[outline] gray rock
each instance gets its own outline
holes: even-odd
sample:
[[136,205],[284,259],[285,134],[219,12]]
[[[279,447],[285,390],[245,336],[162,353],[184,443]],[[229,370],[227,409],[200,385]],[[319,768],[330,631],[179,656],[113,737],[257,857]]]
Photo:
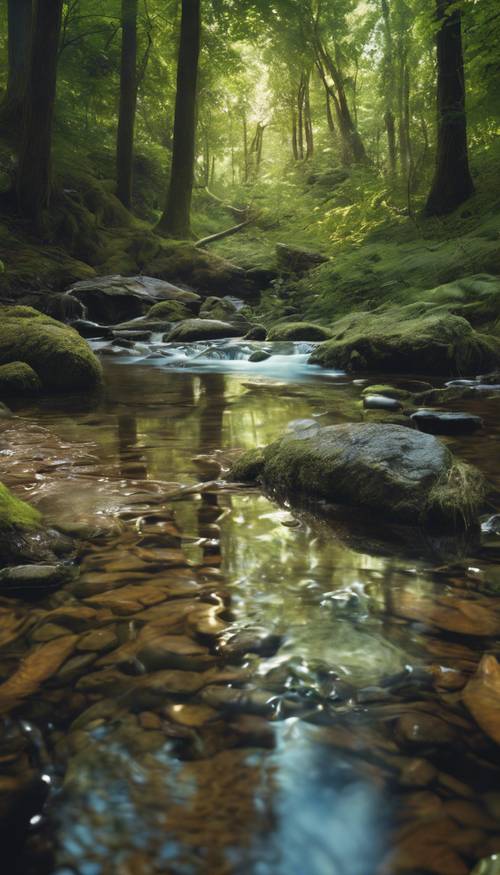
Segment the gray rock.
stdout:
[[76,329],[81,336],[85,338],[102,338],[107,339],[112,337],[112,330],[107,326],[103,326],[91,321],[83,319],[78,319],[72,323],[72,327]]
[[184,303],[192,303],[201,301],[200,296],[193,292],[187,291],[162,280],[146,276],[126,277],[111,275],[78,282],[66,294],[80,301],[84,305],[87,318],[98,323],[109,324],[143,315],[155,303],[166,300]]
[[418,429],[429,434],[442,435],[471,434],[483,427],[483,422],[480,417],[471,414],[435,411],[426,409],[421,409],[412,414],[411,418],[416,424]]
[[363,400],[363,404],[366,409],[397,411],[401,409],[402,405],[398,399],[389,397],[384,395],[366,395]]
[[72,566],[60,565],[27,565],[8,567],[0,571],[0,594],[4,596],[24,598],[39,598],[58,588],[75,577],[75,571]]
[[378,521],[382,516],[400,523],[455,529],[477,525],[485,490],[483,477],[478,470],[460,461],[435,437],[397,425],[355,423],[326,427],[310,435],[308,431],[287,434],[268,447],[248,452],[234,465],[229,477],[233,481],[251,482],[256,480],[283,497],[344,504],[376,512]]

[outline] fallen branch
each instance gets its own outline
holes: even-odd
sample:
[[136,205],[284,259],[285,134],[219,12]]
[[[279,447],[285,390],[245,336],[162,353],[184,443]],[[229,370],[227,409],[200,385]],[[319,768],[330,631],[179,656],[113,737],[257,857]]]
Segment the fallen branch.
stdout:
[[256,217],[252,216],[243,222],[223,231],[214,234],[201,239],[195,243],[195,247],[198,248],[202,247],[208,244],[228,237],[238,232],[254,221]]
[[223,207],[233,214],[235,218],[247,216],[250,208],[249,206],[242,208],[236,207],[226,202],[220,198],[208,189],[208,187],[205,187],[205,191],[209,196]]

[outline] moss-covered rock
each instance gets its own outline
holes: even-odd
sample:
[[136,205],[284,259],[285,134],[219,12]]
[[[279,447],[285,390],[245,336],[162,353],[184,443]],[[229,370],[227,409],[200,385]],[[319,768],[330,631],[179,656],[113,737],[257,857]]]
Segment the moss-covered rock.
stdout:
[[324,263],[328,262],[328,258],[320,253],[293,247],[286,244],[278,243],[276,246],[276,258],[278,266],[283,271],[301,276],[302,275]]
[[363,389],[362,394],[364,396],[382,396],[401,401],[407,400],[411,397],[411,393],[407,390],[387,384],[375,384],[367,386]]
[[192,314],[188,306],[180,301],[162,301],[154,305],[148,312],[148,318],[153,319],[164,319],[170,322],[178,322],[190,318]]
[[14,362],[0,366],[0,397],[11,396],[11,395],[22,396],[36,395],[41,391],[42,387],[41,382],[36,372],[29,365],[24,362]]
[[25,362],[37,373],[45,390],[54,391],[76,391],[94,388],[101,382],[102,374],[99,362],[86,343],[76,331],[28,307],[5,307],[0,310],[0,365],[16,362]]
[[475,331],[465,319],[445,312],[434,310],[426,304],[414,304],[398,308],[380,308],[376,311],[357,313],[345,317],[334,324],[332,328],[333,337],[315,350],[310,359],[311,363],[357,372],[368,371],[411,373],[426,373],[432,375],[476,374],[483,369],[492,368],[500,362],[500,341],[495,337]]
[[252,482],[256,480],[282,497],[289,499],[326,500],[331,503],[359,507],[396,522],[433,528],[465,528],[476,525],[485,490],[483,477],[478,470],[461,462],[435,437],[397,425],[373,424],[347,424],[322,428],[313,434],[292,432],[265,448],[246,453],[232,469],[230,477],[233,481]]
[[269,330],[267,338],[270,341],[325,341],[332,337],[332,332],[328,329],[316,324],[304,322],[291,322],[273,325]]
[[231,301],[224,298],[219,298],[211,296],[206,298],[200,309],[200,317],[218,320],[221,321],[230,321],[237,313],[237,308]]
[[35,509],[28,504],[17,498],[0,482],[0,532],[7,532],[12,529],[33,529],[38,528],[41,524],[41,514]]
[[231,324],[216,320],[200,319],[190,319],[177,323],[169,334],[167,338],[169,342],[185,342],[201,340],[220,339],[235,337],[240,337],[244,332],[239,328]]

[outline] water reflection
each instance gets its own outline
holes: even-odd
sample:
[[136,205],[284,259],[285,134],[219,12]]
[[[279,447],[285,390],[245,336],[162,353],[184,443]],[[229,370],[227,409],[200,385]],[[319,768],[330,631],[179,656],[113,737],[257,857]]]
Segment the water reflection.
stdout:
[[[2,678],[15,671],[20,656],[44,646],[45,635],[77,650],[26,699],[22,716],[41,729],[60,790],[45,810],[47,829],[30,857],[38,864],[49,844],[48,864],[31,871],[85,875],[178,875],[368,875],[429,871],[465,875],[479,857],[499,846],[497,753],[463,706],[460,693],[484,651],[499,653],[498,538],[490,534],[487,551],[448,563],[434,558],[431,545],[401,540],[388,543],[345,513],[329,522],[275,504],[252,488],[245,491],[219,483],[220,471],[234,450],[270,442],[294,420],[313,418],[326,425],[359,417],[358,390],[341,378],[303,374],[291,383],[249,369],[247,361],[235,358],[221,368],[218,346],[195,363],[107,365],[106,392],[82,412],[71,399],[46,400],[29,411],[42,426],[14,422],[6,426],[5,441],[15,446],[15,464],[5,456],[5,467],[56,522],[121,521],[104,542],[90,539],[84,552],[80,581],[35,609],[3,600]],[[499,478],[489,451],[499,438],[493,426],[488,434],[456,445],[473,461],[484,453],[483,466]],[[239,634],[251,636],[256,628],[278,642],[273,652],[222,647]]]

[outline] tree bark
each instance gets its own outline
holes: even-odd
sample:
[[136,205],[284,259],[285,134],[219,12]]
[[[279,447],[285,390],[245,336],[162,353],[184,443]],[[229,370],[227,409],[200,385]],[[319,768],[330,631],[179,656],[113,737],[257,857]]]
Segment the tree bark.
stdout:
[[56,92],[58,48],[61,26],[63,0],[36,0],[34,8],[33,31],[30,67],[24,104],[23,126],[17,180],[17,197],[19,210],[24,217],[32,221],[37,230],[42,230],[44,212],[49,206],[51,190],[51,154],[54,108]]
[[17,123],[22,117],[22,110],[29,70],[32,17],[32,0],[8,0],[8,80],[6,92],[0,110],[0,116],[3,124]]
[[314,151],[314,138],[312,124],[310,97],[310,74],[306,73],[304,76],[304,125],[306,144],[306,161],[313,157]]
[[396,175],[397,153],[395,120],[394,109],[395,75],[394,60],[394,52],[390,8],[388,0],[381,0],[381,7],[384,24],[385,46],[383,65],[383,83],[385,103],[385,111],[384,118],[387,137],[389,171],[392,176]]
[[162,234],[182,239],[190,237],[190,216],[194,178],[197,88],[201,33],[201,0],[182,0],[181,32],[177,76],[177,86],[171,178],[166,207],[157,229]]
[[474,188],[469,167],[467,137],[467,123],[465,105],[465,88],[460,9],[453,6],[452,0],[437,0],[437,17],[440,22],[440,28],[437,35],[437,91],[438,127],[436,165],[434,178],[425,208],[426,215],[442,215],[451,212],[473,194]]
[[122,0],[121,15],[122,40],[121,51],[120,99],[117,139],[117,196],[127,209],[131,208],[132,199],[133,177],[134,132],[137,100],[137,24],[138,0]]

